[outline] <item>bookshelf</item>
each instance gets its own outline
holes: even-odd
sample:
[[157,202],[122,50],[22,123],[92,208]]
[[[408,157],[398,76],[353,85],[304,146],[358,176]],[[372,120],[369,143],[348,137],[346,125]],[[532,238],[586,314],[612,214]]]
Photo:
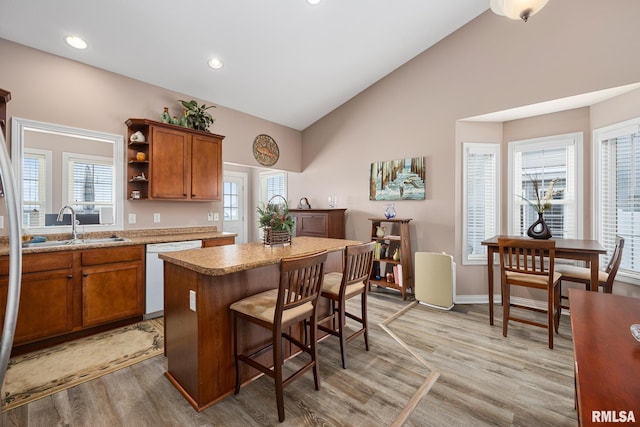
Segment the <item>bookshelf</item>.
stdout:
[[[413,268],[409,226],[411,219],[399,218],[388,219],[384,218],[368,218],[371,222],[371,240],[376,242],[376,248],[374,256],[374,263],[369,283],[382,287],[399,290],[404,301],[409,291],[413,291]],[[398,259],[393,259],[396,252]],[[381,228],[384,229],[384,233],[380,232]]]

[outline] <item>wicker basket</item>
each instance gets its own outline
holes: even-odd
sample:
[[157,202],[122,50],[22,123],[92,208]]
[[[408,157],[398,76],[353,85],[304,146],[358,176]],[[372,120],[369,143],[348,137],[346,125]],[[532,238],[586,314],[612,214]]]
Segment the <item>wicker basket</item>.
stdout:
[[263,240],[265,246],[284,245],[291,245],[291,233],[285,230],[274,230],[269,227],[263,227]]

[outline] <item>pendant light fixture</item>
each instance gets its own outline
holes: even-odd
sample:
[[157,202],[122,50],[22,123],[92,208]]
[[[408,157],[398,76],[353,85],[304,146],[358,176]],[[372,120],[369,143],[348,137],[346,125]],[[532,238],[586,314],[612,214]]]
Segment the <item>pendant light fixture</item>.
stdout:
[[490,0],[490,7],[493,12],[499,15],[502,15],[514,20],[521,19],[525,22],[527,22],[530,16],[534,15],[539,11],[547,4],[548,0]]

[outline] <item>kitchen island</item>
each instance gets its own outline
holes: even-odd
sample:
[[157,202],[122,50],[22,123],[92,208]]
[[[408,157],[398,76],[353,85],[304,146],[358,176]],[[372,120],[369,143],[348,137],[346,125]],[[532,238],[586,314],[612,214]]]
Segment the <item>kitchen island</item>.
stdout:
[[[160,258],[164,260],[165,353],[168,362],[167,377],[196,410],[200,411],[234,392],[235,384],[235,370],[232,317],[229,311],[230,304],[253,294],[278,287],[280,260],[287,257],[300,256],[326,250],[329,254],[325,267],[325,272],[342,271],[343,251],[346,246],[362,242],[338,239],[303,237],[294,237],[290,246],[265,247],[262,243],[239,244],[160,254]],[[238,338],[240,351],[245,352],[260,348],[270,340],[270,332],[255,325],[241,324],[239,330],[243,332]],[[258,377],[261,373],[244,364],[241,368],[241,382],[246,383]],[[290,332],[301,337],[301,327]],[[272,355],[268,352],[263,355],[267,360]]]

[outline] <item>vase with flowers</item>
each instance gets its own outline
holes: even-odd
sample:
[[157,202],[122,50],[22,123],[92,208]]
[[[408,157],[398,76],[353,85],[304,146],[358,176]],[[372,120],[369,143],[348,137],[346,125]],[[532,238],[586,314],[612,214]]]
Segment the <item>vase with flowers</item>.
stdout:
[[[292,229],[294,225],[293,219],[289,212],[288,203],[284,197],[277,195],[269,200],[265,205],[257,208],[259,226],[263,229],[263,239],[266,246],[291,244]],[[274,201],[280,197],[280,202]]]
[[534,210],[538,215],[537,220],[528,228],[527,233],[528,236],[535,239],[548,239],[552,237],[550,229],[544,220],[544,212],[551,209],[552,205],[551,201],[555,195],[559,194],[560,190],[554,190],[554,186],[557,182],[559,178],[555,178],[550,181],[544,193],[541,193],[539,180],[529,177],[534,189],[536,199],[532,201],[522,197]]

